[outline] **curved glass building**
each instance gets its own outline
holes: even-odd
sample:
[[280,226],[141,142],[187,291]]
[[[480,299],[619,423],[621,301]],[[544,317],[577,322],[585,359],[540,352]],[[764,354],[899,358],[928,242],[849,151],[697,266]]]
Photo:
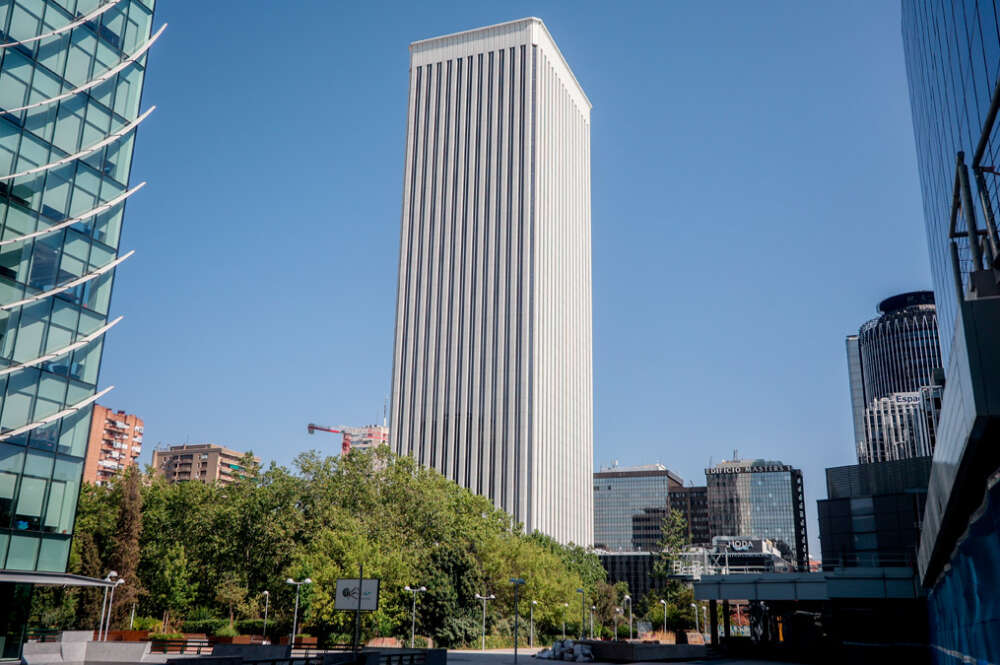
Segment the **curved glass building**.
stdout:
[[882,301],[877,308],[881,315],[862,325],[857,336],[862,364],[862,377],[866,397],[870,399],[885,397],[893,393],[918,391],[920,387],[933,384],[933,370],[942,367],[934,295],[932,291],[916,291],[893,296]]
[[886,298],[878,306],[879,316],[862,325],[857,335],[847,336],[847,349],[856,445],[859,463],[877,462],[930,455],[934,446],[933,433],[934,411],[928,415],[932,426],[927,428],[928,414],[923,414],[921,408],[927,398],[932,409],[941,402],[921,393],[936,384],[935,371],[942,367],[934,293],[930,291],[913,291]]
[[163,30],[152,36],[153,0],[14,0],[0,3],[0,337],[0,570],[65,572],[86,451],[92,404],[111,388],[98,385],[104,334],[121,319],[108,317],[115,267],[131,255],[120,253],[119,242],[125,201],[143,185],[128,187],[136,127],[151,113],[139,108],[148,49]]

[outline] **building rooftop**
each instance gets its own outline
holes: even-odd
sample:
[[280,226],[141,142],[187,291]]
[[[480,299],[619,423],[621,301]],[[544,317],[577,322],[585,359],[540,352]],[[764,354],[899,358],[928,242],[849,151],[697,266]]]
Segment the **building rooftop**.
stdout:
[[923,290],[919,291],[907,292],[889,297],[880,302],[878,306],[878,311],[882,313],[887,313],[900,310],[915,305],[935,305],[934,292],[932,291]]
[[[568,79],[567,83],[574,87],[588,113],[592,106],[590,101],[548,29],[544,22],[538,17],[523,18],[461,31],[415,41],[410,44],[409,49],[412,54],[424,51],[448,47],[481,39],[488,39],[512,31],[537,27],[542,35],[537,41],[543,43],[553,51],[564,69]],[[533,33],[538,37],[538,32]]]
[[683,485],[684,481],[681,477],[663,465],[658,463],[642,465],[626,466],[618,466],[616,462],[609,466],[602,467],[600,471],[594,473],[594,477],[609,477],[617,475],[626,476],[638,476],[666,475],[678,484]]

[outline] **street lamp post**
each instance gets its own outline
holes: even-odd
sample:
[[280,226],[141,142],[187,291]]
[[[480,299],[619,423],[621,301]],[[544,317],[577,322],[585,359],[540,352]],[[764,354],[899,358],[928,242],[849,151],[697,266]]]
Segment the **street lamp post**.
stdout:
[[[708,607],[702,606],[704,620],[702,625],[705,632],[707,632],[710,630],[710,626],[708,614]],[[713,634],[711,637],[713,644],[715,643],[715,637]]]
[[405,591],[411,592],[412,596],[411,630],[410,648],[413,649],[415,641],[415,610],[416,598],[418,593],[426,592],[427,590],[426,586],[414,587],[407,585],[404,588]]
[[265,607],[264,620],[262,634],[263,641],[266,645],[267,641],[266,636],[267,623],[269,604],[269,590],[264,590],[263,594],[265,598]]
[[125,582],[120,576],[111,587],[110,592],[105,625],[103,641],[106,641],[110,627],[110,622],[112,614],[114,594],[117,587]]
[[538,600],[532,600],[529,611],[530,630],[529,645],[530,649],[534,647],[534,628],[533,613],[534,607],[538,605]]
[[[584,637],[585,633],[585,593],[583,588],[577,588],[577,593],[581,594],[581,616],[580,637],[581,641]],[[592,619],[591,622],[592,625]]]
[[290,649],[294,648],[295,640],[297,633],[297,617],[299,602],[300,587],[304,584],[311,584],[312,580],[308,577],[303,580],[298,582],[290,578],[286,579],[286,583],[296,587],[296,597],[293,618],[293,628],[290,643]]
[[525,580],[522,578],[510,578],[510,582],[514,585],[514,612],[515,616],[514,633],[514,663],[516,665],[518,656],[518,622],[519,618],[518,609],[518,593],[519,587],[525,584]]
[[618,641],[618,629],[619,621],[618,623],[619,616],[623,615],[623,611],[621,607],[616,607],[615,610],[614,620],[615,636],[615,640]]
[[626,594],[624,597],[624,601],[628,602],[629,614],[629,640],[633,639],[633,622],[632,605],[632,601],[631,596]]
[[698,606],[694,603],[689,604],[694,610],[694,614],[696,626],[696,632],[701,632],[699,628]]
[[486,605],[487,601],[497,598],[493,593],[488,596],[481,595],[477,593],[475,596],[476,600],[481,600],[483,604],[482,623],[482,650],[485,651],[485,633],[486,611]]
[[667,603],[665,599],[660,599],[660,603],[662,604],[663,608],[663,629],[664,635],[666,635],[667,627]]
[[592,605],[590,609],[590,638],[594,640],[594,625],[593,614],[596,609],[596,605]]
[[108,590],[112,583],[113,579],[117,577],[118,575],[116,571],[110,571],[104,580],[104,581],[108,583],[104,588],[104,592],[98,630],[97,640],[101,641],[103,633],[105,620]]
[[566,639],[565,616],[569,606],[568,602],[564,602],[564,609],[562,615],[562,637],[564,641]]

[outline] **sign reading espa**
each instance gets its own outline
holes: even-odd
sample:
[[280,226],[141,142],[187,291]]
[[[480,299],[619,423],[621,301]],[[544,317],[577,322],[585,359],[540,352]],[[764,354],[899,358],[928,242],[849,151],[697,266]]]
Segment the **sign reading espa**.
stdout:
[[338,579],[337,583],[334,609],[349,611],[374,611],[378,610],[379,588],[380,579],[363,579],[359,590],[359,578],[350,578],[346,579]]

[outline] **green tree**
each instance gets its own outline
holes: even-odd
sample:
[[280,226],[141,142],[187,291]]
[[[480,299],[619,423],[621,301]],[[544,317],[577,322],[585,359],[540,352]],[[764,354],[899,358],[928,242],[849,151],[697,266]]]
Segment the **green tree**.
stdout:
[[195,589],[191,582],[192,570],[184,546],[178,543],[168,547],[164,554],[160,578],[156,580],[152,594],[154,601],[162,611],[164,631],[167,631],[174,621],[179,626],[179,619],[190,606],[195,596]]
[[673,509],[668,511],[661,522],[661,537],[658,543],[658,551],[656,560],[654,564],[654,574],[660,578],[666,578],[672,574],[674,561],[679,560],[679,555],[687,549],[690,543],[687,522],[681,510]]
[[141,474],[134,464],[125,470],[116,481],[116,492],[120,496],[117,522],[118,526],[114,540],[112,556],[112,564],[123,582],[115,591],[115,605],[112,615],[120,625],[128,616],[133,605],[138,602],[139,597],[143,590],[138,570],[141,557],[140,538],[142,530],[142,511]]
[[[89,532],[78,533],[74,539],[73,548],[79,551],[79,566],[76,570],[80,574],[101,579],[104,575],[99,552],[93,534]],[[84,588],[80,590],[75,627],[83,629],[96,628],[99,622],[102,599],[102,590],[98,588]]]
[[247,588],[241,584],[238,578],[235,574],[228,574],[219,581],[216,590],[216,600],[227,608],[229,616],[229,624],[232,628],[235,621],[234,610],[237,606],[244,602],[247,596]]

